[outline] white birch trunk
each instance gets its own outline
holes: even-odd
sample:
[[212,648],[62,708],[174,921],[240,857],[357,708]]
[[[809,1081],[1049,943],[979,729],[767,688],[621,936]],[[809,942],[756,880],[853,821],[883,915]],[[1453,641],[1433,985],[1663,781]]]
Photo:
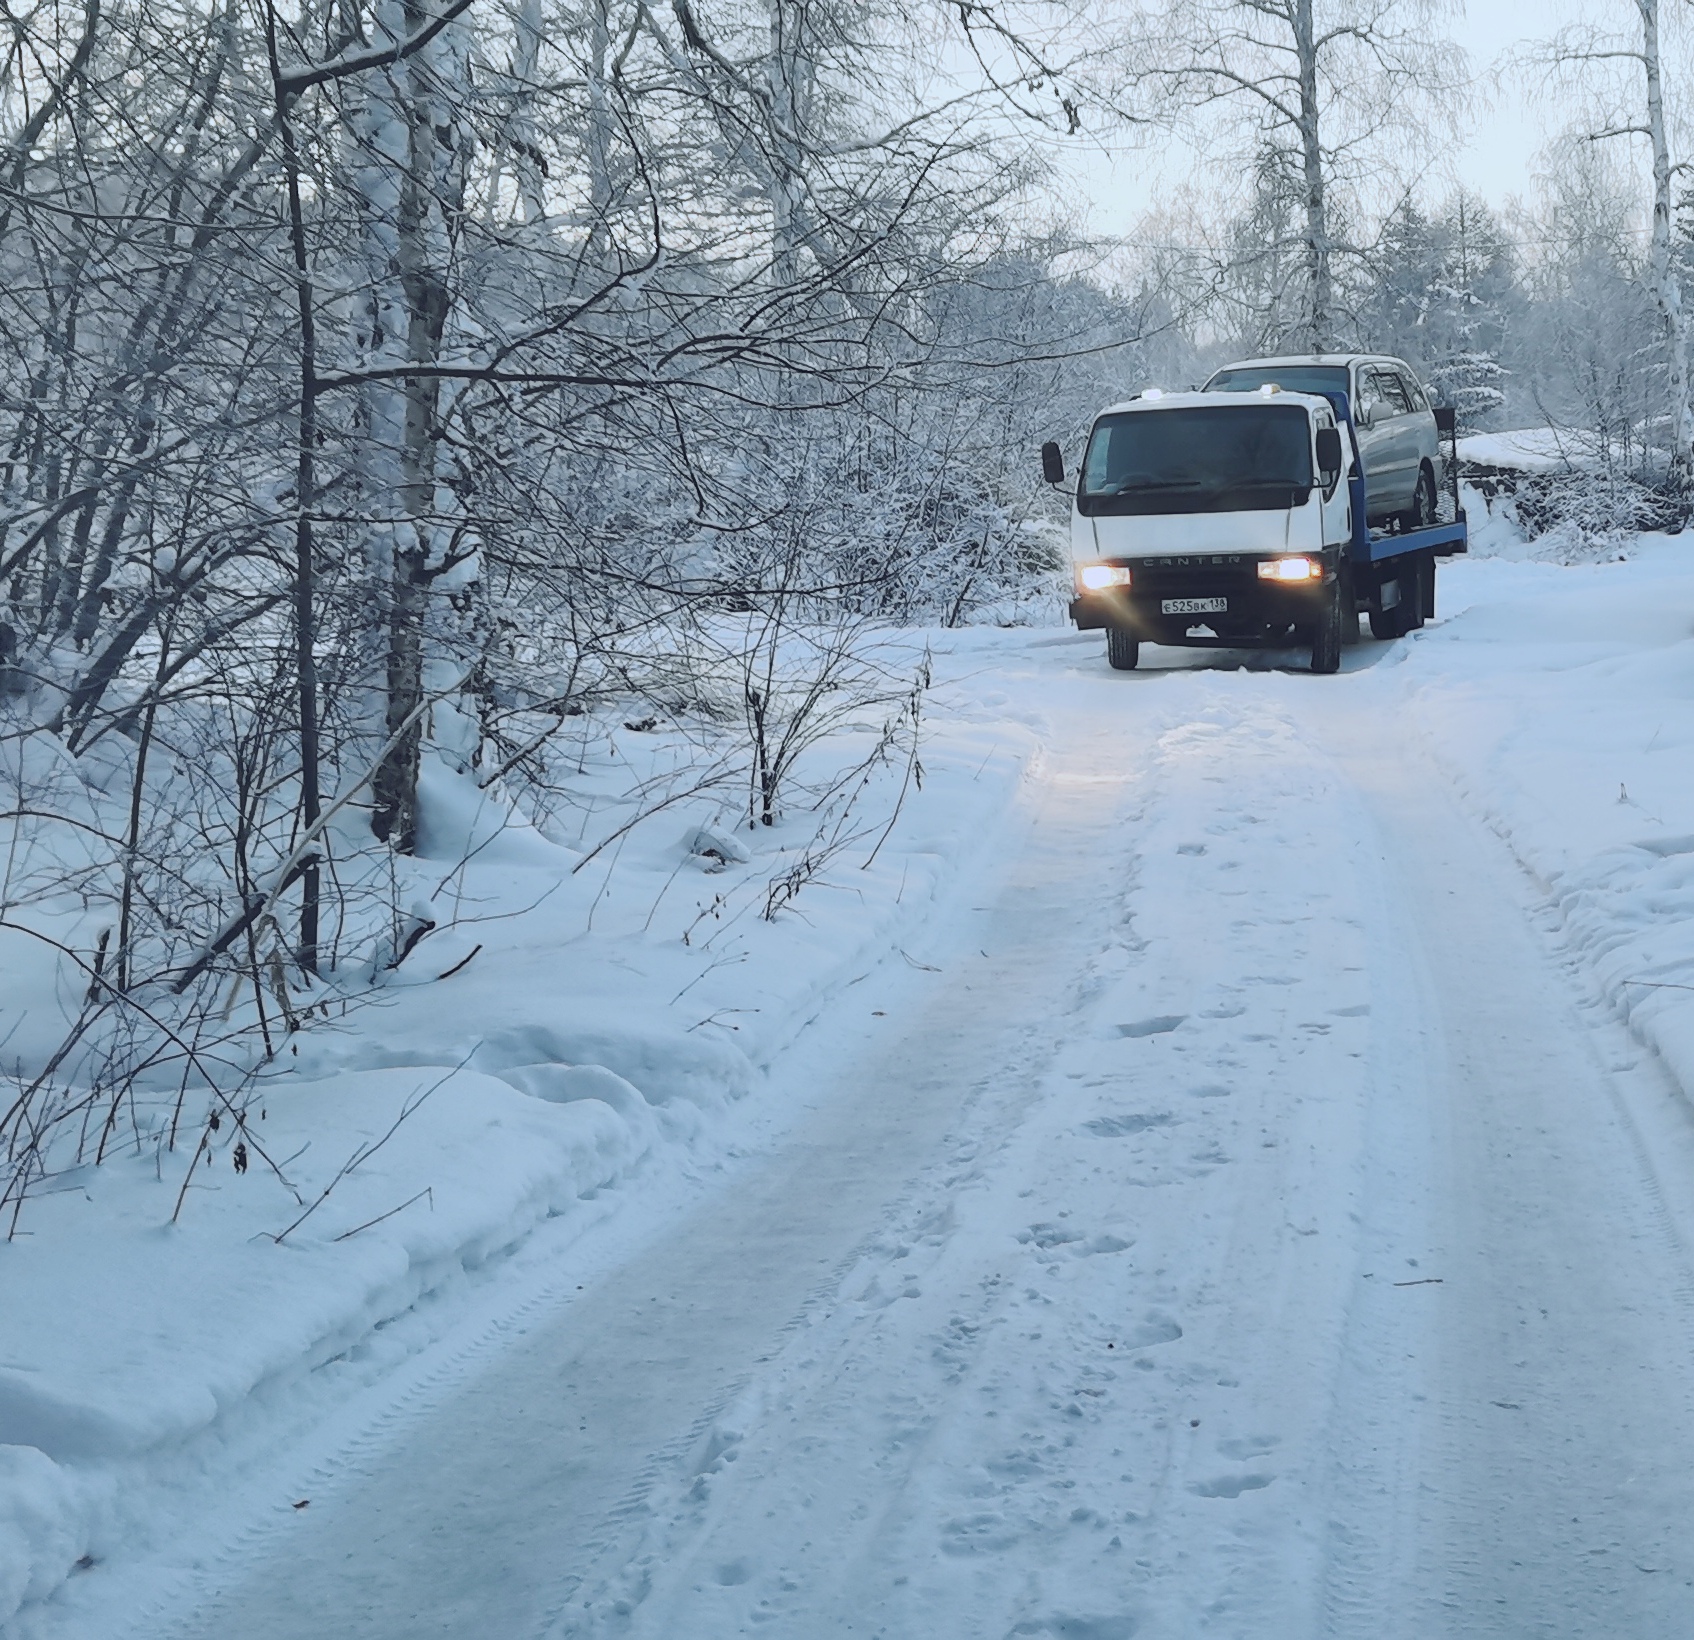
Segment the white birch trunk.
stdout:
[[1694,473],[1694,415],[1689,400],[1687,346],[1682,314],[1681,287],[1672,256],[1672,170],[1663,99],[1659,31],[1659,0],[1636,0],[1643,31],[1642,59],[1645,73],[1648,129],[1652,152],[1653,180],[1653,215],[1649,282],[1651,295],[1659,314],[1666,355],[1671,477],[1678,490],[1687,488]]
[[608,81],[611,45],[610,0],[591,0],[589,22],[588,88],[588,125],[586,137],[590,219],[589,239],[597,261],[604,262],[609,255],[612,196],[611,158],[615,140],[615,119]]
[[806,46],[806,0],[772,0],[770,19],[770,51],[767,74],[772,109],[769,191],[773,239],[773,280],[778,288],[791,287],[798,279],[804,215],[803,192],[804,158],[799,141],[810,115],[815,69]]
[[[452,304],[449,217],[462,210],[469,136],[461,112],[469,64],[462,29],[452,26],[378,77],[372,96],[373,175],[366,184],[371,219],[373,363],[396,369],[439,364]],[[375,451],[370,501],[387,523],[372,529],[373,568],[381,575],[383,725],[390,748],[372,783],[373,830],[400,852],[412,852],[417,836],[417,784],[422,741],[426,646],[446,533],[440,517],[436,453],[443,389],[439,379],[419,373],[376,386],[369,399]],[[386,0],[379,14],[384,31],[397,40],[417,34],[431,20],[422,0]]]
[[1294,41],[1298,70],[1299,123],[1303,180],[1307,285],[1304,325],[1311,351],[1320,352],[1329,344],[1332,321],[1331,265],[1325,178],[1319,124],[1318,62],[1312,0],[1296,0],[1293,9]]

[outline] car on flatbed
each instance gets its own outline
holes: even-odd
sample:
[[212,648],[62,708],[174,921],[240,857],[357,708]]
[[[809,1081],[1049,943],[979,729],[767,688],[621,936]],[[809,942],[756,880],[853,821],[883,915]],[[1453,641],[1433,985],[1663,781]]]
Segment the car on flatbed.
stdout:
[[1206,392],[1253,393],[1271,383],[1288,392],[1346,395],[1366,476],[1368,522],[1373,525],[1396,522],[1409,531],[1435,523],[1440,455],[1436,417],[1415,371],[1403,360],[1378,354],[1330,353],[1239,360],[1214,372],[1203,385]]

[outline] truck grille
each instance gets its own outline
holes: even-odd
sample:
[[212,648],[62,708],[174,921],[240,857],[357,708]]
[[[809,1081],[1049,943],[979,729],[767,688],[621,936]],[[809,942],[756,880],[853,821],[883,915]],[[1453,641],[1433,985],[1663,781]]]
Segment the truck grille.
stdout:
[[1233,588],[1258,588],[1257,559],[1237,555],[1193,556],[1131,561],[1135,594],[1203,595],[1213,592],[1226,593]]

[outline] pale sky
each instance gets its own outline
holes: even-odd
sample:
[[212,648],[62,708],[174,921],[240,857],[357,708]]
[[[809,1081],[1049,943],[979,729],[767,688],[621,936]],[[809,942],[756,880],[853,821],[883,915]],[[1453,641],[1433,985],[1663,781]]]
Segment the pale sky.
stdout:
[[[1639,26],[1634,0],[1464,0],[1446,26],[1467,52],[1475,82],[1474,109],[1464,123],[1464,135],[1456,148],[1448,138],[1432,146],[1432,193],[1440,195],[1454,182],[1465,184],[1498,206],[1515,197],[1528,200],[1534,192],[1533,174],[1538,153],[1572,117],[1571,99],[1535,97],[1519,75],[1492,85],[1491,71],[1526,41],[1545,40],[1572,21],[1586,20],[1633,33]],[[1143,150],[1113,146],[1110,151],[1072,147],[1062,163],[1093,232],[1113,238],[1130,236],[1151,210],[1180,188],[1192,158],[1184,153],[1167,153],[1163,160]],[[1644,187],[1647,181],[1645,145],[1636,139],[1621,139],[1632,146],[1623,151],[1641,165]],[[1677,14],[1686,9],[1672,1],[1665,6],[1667,28],[1677,26]],[[1674,73],[1666,89],[1674,96],[1678,77]]]

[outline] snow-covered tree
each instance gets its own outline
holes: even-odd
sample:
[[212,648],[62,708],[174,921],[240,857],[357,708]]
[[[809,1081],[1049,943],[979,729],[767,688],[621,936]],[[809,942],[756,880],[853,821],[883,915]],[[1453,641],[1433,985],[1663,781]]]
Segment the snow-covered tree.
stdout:
[[1505,404],[1506,356],[1512,319],[1519,306],[1516,250],[1487,203],[1460,189],[1431,217],[1407,199],[1389,217],[1361,270],[1354,306],[1354,334],[1359,345],[1394,353],[1416,363],[1442,401],[1455,407],[1463,427],[1489,427]]

